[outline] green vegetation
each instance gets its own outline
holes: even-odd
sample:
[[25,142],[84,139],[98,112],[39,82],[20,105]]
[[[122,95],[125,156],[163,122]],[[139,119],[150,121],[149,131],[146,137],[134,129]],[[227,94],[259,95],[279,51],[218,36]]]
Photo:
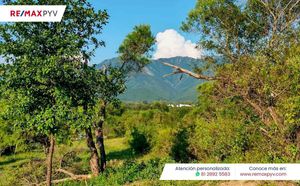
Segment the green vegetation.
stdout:
[[[208,125],[200,121],[203,116],[198,114],[201,106],[176,108],[168,107],[166,103],[156,103],[149,104],[138,103],[132,104],[122,104],[118,109],[110,105],[107,109],[107,118],[103,133],[110,134],[106,138],[105,143],[107,158],[107,168],[104,173],[99,176],[89,180],[80,182],[72,182],[60,183],[63,185],[85,185],[86,181],[90,185],[104,184],[105,185],[137,185],[141,184],[150,185],[187,185],[196,185],[200,182],[160,182],[158,179],[161,173],[164,163],[179,162],[253,162],[257,163],[276,162],[293,162],[295,157],[288,154],[286,155],[281,152],[285,149],[276,148],[267,150],[262,148],[261,143],[276,145],[276,141],[268,142],[268,138],[255,129],[255,125],[236,122],[232,119],[226,119],[226,114],[223,117],[222,122],[211,123]],[[1,157],[0,179],[3,185],[20,185],[29,183],[39,183],[43,181],[46,168],[43,164],[46,157],[42,149],[37,147],[30,152],[20,151],[10,155]],[[54,170],[62,168],[76,174],[87,174],[89,171],[89,149],[86,147],[83,139],[73,139],[73,144],[59,144],[56,149],[53,162]],[[60,179],[66,177],[64,174],[56,172],[53,179]],[[292,148],[286,150],[291,150],[290,153],[295,153]],[[18,174],[11,174],[16,170],[18,170]],[[219,182],[210,182],[212,186]],[[123,132],[113,132],[118,131],[121,127]],[[236,113],[227,113],[231,115]],[[218,134],[217,138],[213,137]]]
[[[299,1],[272,1],[252,0],[241,6],[235,0],[199,0],[182,25],[182,29],[187,32],[195,32],[201,35],[199,46],[206,51],[201,65],[197,66],[191,71],[182,65],[163,63],[165,67],[174,70],[172,74],[189,75],[199,81],[197,101],[186,107],[173,107],[166,102],[122,103],[118,98],[126,89],[126,82],[131,75],[142,70],[150,61],[149,54],[155,41],[149,25],[135,26],[132,32],[128,34],[119,48],[119,65],[103,65],[100,69],[88,65],[88,61],[93,55],[94,49],[105,44],[97,39],[108,19],[107,11],[95,11],[91,4],[85,1],[66,1],[52,0],[49,4],[67,3],[66,15],[61,23],[13,23],[0,25],[0,53],[9,63],[0,65],[0,156],[0,185],[58,184],[65,185],[180,185],[217,184],[221,182],[162,182],[158,181],[163,165],[167,162],[236,163],[296,163],[300,161],[300,48]],[[256,184],[276,185],[280,183],[274,182],[260,182]],[[23,1],[4,1],[5,4],[23,3]],[[30,1],[31,4],[38,4],[45,1]],[[282,183],[295,185],[294,181]]]
[[[117,67],[108,66],[98,70],[93,66],[88,66],[88,61],[93,55],[96,48],[104,46],[104,42],[94,37],[102,32],[103,26],[107,24],[108,16],[106,11],[96,11],[88,1],[79,2],[52,0],[46,4],[66,4],[67,8],[63,20],[58,23],[26,23],[22,24],[14,23],[5,23],[0,26],[1,41],[0,46],[1,55],[8,63],[1,66],[1,98],[7,100],[7,108],[5,113],[1,113],[2,117],[10,119],[11,124],[26,132],[31,133],[35,136],[42,136],[45,140],[44,148],[48,155],[47,160],[47,169],[46,184],[50,186],[52,182],[52,176],[53,156],[56,142],[64,143],[73,136],[84,130],[87,144],[90,150],[90,167],[93,176],[97,176],[106,169],[106,154],[104,145],[103,124],[106,118],[106,104],[118,104],[117,96],[125,90],[124,84],[125,78],[129,73],[140,70],[149,62],[148,53],[155,41],[149,25],[143,25],[135,26],[132,33],[128,34],[121,45],[118,52],[120,56],[121,66]],[[2,1],[6,5],[25,3],[23,1]],[[4,148],[11,151],[15,150],[16,145]],[[44,2],[33,1],[27,3],[37,5]],[[87,178],[92,176],[88,175],[79,178]]]

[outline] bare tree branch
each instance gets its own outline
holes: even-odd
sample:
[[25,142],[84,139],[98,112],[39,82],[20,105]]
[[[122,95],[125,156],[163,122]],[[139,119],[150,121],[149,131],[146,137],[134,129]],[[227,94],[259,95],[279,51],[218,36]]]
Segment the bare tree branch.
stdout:
[[260,1],[265,7],[267,9],[274,19],[276,19],[276,17],[273,11],[272,10],[264,0],[260,0]]
[[178,71],[174,71],[174,72],[167,74],[163,75],[163,77],[167,77],[172,75],[179,74],[179,72]]
[[[68,181],[85,180],[92,178],[92,175],[88,174],[89,175],[76,175],[70,172],[63,169],[58,169],[55,171],[63,173],[71,177],[67,178],[65,178],[56,180],[52,180],[51,183],[56,183],[54,184]],[[46,183],[47,182],[43,182],[39,184],[36,185],[45,185]]]
[[76,175],[72,173],[60,168],[61,169],[58,169],[55,171],[63,173],[71,177],[74,177]]
[[[292,6],[289,10],[289,11],[293,11],[292,10],[300,1],[300,0],[297,0]],[[291,2],[292,2],[292,1],[291,0]]]
[[198,74],[188,70],[175,65],[169,64],[171,63],[162,62],[162,64],[173,68],[174,70],[174,72],[170,74],[165,75],[165,76],[169,76],[170,75],[182,73],[182,74],[186,74],[194,78],[199,79],[210,81],[213,80],[217,80],[217,78],[216,77],[212,77],[200,74]]

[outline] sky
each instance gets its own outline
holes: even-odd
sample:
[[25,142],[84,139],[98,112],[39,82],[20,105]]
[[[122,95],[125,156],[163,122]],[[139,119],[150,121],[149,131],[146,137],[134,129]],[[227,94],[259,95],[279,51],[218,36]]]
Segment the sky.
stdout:
[[[189,12],[196,5],[196,0],[89,0],[95,8],[97,10],[102,9],[100,10],[106,9],[110,17],[108,24],[104,26],[103,33],[98,36],[97,37],[105,42],[106,46],[97,49],[94,56],[91,60],[90,64],[97,64],[102,62],[104,60],[119,56],[116,52],[118,48],[128,33],[130,33],[135,25],[144,24],[149,24],[157,42],[155,49],[152,55],[154,59],[161,58],[165,58],[179,56],[187,56],[197,58],[201,56],[201,51],[196,50],[194,44],[197,40],[197,35],[193,34],[185,33],[180,30],[181,23],[185,20]],[[0,58],[0,63],[4,61]]]
[[116,52],[119,46],[128,33],[130,33],[135,25],[142,24],[147,24],[151,25],[151,29],[157,40],[157,44],[156,49],[153,54],[153,58],[160,58],[178,56],[188,56],[198,58],[202,52],[196,51],[194,43],[197,41],[197,35],[185,33],[180,30],[181,24],[186,18],[190,10],[195,6],[196,0],[90,0],[90,1],[96,9],[106,9],[110,15],[109,22],[104,28],[103,33],[97,37],[106,42],[106,47],[97,49],[94,57],[92,58],[91,63],[99,63],[106,59],[117,57],[117,53]]

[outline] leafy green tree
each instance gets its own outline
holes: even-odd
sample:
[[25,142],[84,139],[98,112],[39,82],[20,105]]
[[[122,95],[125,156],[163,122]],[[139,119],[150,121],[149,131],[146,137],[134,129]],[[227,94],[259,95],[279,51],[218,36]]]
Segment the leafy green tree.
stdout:
[[66,130],[71,121],[68,119],[72,112],[71,107],[73,100],[71,96],[79,82],[84,82],[78,74],[82,71],[85,65],[82,63],[82,59],[87,60],[90,58],[96,48],[104,45],[103,41],[98,40],[95,35],[101,33],[102,28],[107,22],[108,16],[106,11],[95,11],[91,4],[85,1],[68,1],[54,0],[46,1],[42,0],[38,1],[18,1],[3,1],[4,5],[23,4],[30,4],[35,5],[48,4],[66,4],[67,6],[65,13],[60,23],[45,22],[41,23],[8,23],[0,25],[0,54],[9,62],[5,67],[5,71],[1,78],[6,89],[12,91],[17,95],[14,102],[10,103],[10,116],[15,119],[16,124],[23,127],[26,130],[30,130],[40,134],[44,134],[48,136],[50,140],[50,146],[47,161],[47,174],[46,181],[47,185],[51,185],[52,164],[52,160],[54,148],[55,138],[61,135],[66,137]]
[[133,31],[127,35],[120,47],[118,51],[121,64],[114,67],[110,65],[108,66],[103,66],[100,70],[100,75],[101,79],[98,85],[97,94],[100,101],[100,106],[98,109],[98,120],[94,123],[95,128],[95,132],[96,140],[101,156],[101,161],[100,168],[102,172],[106,166],[106,155],[104,146],[103,129],[103,124],[106,118],[106,108],[109,103],[117,104],[119,100],[117,96],[124,92],[126,88],[125,85],[126,79],[130,74],[130,73],[142,70],[142,68],[150,62],[149,57],[149,51],[151,51],[152,47],[155,42],[155,38],[153,36],[149,25],[140,25],[134,27]]
[[106,110],[109,103],[116,107],[119,103],[118,95],[124,92],[125,88],[125,74],[121,71],[120,71],[119,67],[114,67],[110,65],[106,66],[99,70],[99,81],[96,92],[96,98],[99,104],[96,106],[95,113],[96,119],[94,122],[94,126],[96,142],[101,155],[100,162],[100,171],[103,172],[106,166],[106,155],[104,143],[103,125],[106,119],[107,112]]
[[138,71],[142,70],[143,67],[150,63],[150,53],[148,52],[152,51],[152,47],[155,43],[155,39],[151,32],[150,26],[148,25],[139,25],[134,27],[133,31],[127,35],[123,42],[120,46],[118,50],[120,60],[122,65],[121,66],[120,70],[124,70],[123,71],[128,74],[132,71]]
[[[280,1],[250,0],[241,5],[239,1],[231,0],[199,0],[193,10],[191,10],[186,20],[181,27],[184,31],[197,33],[201,35],[198,48],[199,47],[206,51],[203,59],[207,68],[198,68],[193,72],[180,67],[165,63],[174,69],[174,73],[183,73],[191,76],[195,78],[210,81],[214,81],[212,95],[214,97],[213,101],[217,103],[229,98],[239,100],[237,106],[241,108],[247,107],[252,110],[264,125],[260,129],[265,136],[275,140],[280,137],[279,145],[284,146],[285,143],[290,143],[288,131],[291,126],[300,126],[294,111],[285,109],[290,106],[294,108],[299,96],[299,63],[298,52],[300,31],[299,18],[300,14],[299,1],[288,0]],[[213,74],[204,72],[208,69],[212,70]],[[277,132],[273,133],[275,127]],[[293,119],[289,120],[290,115]]]

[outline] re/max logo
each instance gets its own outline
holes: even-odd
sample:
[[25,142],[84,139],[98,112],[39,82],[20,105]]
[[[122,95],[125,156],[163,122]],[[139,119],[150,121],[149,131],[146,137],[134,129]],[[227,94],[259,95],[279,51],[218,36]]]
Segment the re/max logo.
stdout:
[[46,17],[44,16],[51,17],[56,17],[58,13],[58,10],[11,10],[10,13],[10,17]]

